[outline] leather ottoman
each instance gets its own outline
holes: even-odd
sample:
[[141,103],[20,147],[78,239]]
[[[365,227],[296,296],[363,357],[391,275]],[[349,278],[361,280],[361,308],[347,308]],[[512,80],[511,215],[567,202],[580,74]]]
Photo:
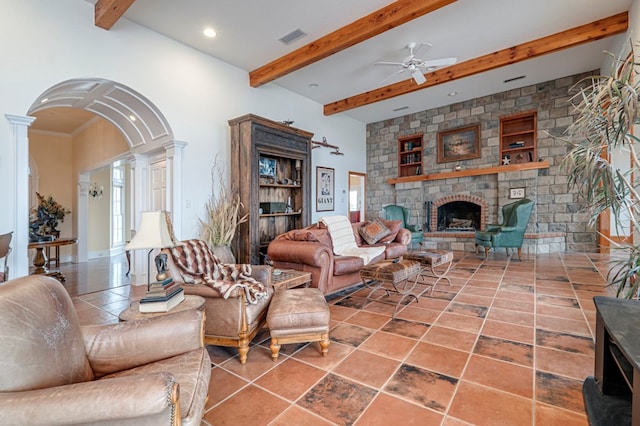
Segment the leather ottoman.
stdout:
[[276,291],[271,301],[267,315],[267,323],[270,330],[271,341],[270,348],[274,362],[278,359],[281,344],[308,342],[320,342],[322,357],[327,355],[329,343],[329,307],[322,293],[316,288],[297,288],[292,289]]

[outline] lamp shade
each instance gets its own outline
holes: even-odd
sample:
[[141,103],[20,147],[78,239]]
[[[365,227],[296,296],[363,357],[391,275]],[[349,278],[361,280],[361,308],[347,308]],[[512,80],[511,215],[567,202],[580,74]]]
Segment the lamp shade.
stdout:
[[125,250],[150,249],[158,248],[173,247],[176,245],[171,237],[167,222],[166,211],[147,211],[142,213],[140,226],[131,240],[125,247]]

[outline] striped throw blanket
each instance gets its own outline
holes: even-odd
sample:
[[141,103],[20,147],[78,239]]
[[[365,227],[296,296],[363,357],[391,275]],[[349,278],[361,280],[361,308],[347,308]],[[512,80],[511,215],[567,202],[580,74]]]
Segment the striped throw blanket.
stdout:
[[265,285],[251,277],[251,264],[224,264],[216,257],[204,241],[196,239],[181,241],[182,245],[171,248],[171,254],[174,262],[180,271],[185,283],[202,284],[208,285],[218,292],[225,299],[237,295],[239,290],[243,288],[247,304],[255,304],[260,300],[269,297],[269,293]]

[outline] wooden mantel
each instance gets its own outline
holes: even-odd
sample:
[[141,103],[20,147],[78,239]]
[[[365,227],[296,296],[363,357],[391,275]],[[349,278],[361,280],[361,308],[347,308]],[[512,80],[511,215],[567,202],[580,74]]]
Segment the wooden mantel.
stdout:
[[393,178],[387,180],[387,183],[392,185],[402,183],[436,180],[484,175],[539,169],[545,169],[550,167],[548,161],[539,161],[519,164],[505,165],[483,168],[465,170],[449,172],[443,172],[431,174],[424,174],[413,176],[409,176]]

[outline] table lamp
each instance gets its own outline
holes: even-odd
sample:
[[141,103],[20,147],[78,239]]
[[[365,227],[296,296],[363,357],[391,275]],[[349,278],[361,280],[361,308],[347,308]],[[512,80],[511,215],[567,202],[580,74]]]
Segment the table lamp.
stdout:
[[153,250],[163,248],[177,246],[169,229],[168,218],[165,211],[147,211],[141,213],[141,219],[140,226],[131,240],[125,247],[125,250],[149,249],[148,254],[148,291],[150,287],[150,255]]

